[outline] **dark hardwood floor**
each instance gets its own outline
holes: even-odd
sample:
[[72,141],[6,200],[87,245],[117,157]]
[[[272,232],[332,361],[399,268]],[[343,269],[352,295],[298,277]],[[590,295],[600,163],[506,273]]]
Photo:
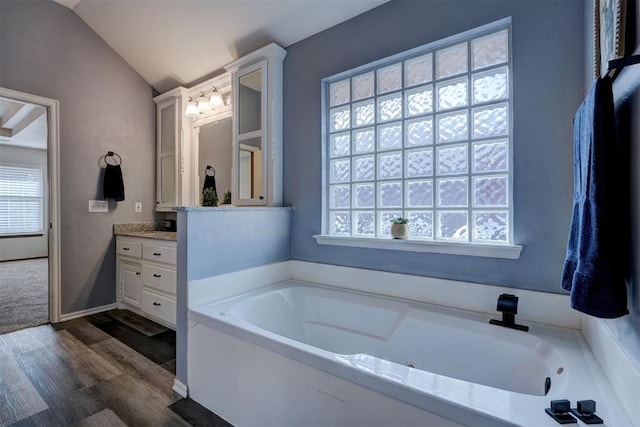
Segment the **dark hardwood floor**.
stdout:
[[58,324],[25,329],[0,336],[0,426],[154,426],[232,426],[227,422],[190,399],[183,399],[172,391],[175,374],[175,332],[128,311],[116,310]]

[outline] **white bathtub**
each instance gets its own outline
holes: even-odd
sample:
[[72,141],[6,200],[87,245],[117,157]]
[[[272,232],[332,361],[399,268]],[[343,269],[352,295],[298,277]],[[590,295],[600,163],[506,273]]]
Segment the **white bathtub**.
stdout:
[[489,316],[455,309],[428,305],[295,281],[288,281],[189,310],[188,384],[191,397],[237,426],[248,425],[509,425],[552,426],[557,425],[543,410],[554,399],[596,400],[598,413],[611,426],[625,426],[626,419],[616,402],[608,397],[612,392],[578,331],[531,324],[529,333],[488,324]]

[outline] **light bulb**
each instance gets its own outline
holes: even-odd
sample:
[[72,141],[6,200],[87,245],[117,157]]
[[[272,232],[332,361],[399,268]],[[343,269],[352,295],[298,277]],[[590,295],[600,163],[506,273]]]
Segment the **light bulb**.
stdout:
[[199,113],[203,113],[210,112],[212,109],[207,98],[203,95],[205,94],[203,92],[200,97],[198,99],[197,105],[197,109]]
[[214,88],[209,98],[209,103],[212,108],[215,107],[223,106],[224,104],[223,98],[221,94],[218,89],[214,87]]
[[190,117],[195,117],[199,116],[198,107],[196,102],[191,98],[190,97],[185,110],[185,116]]

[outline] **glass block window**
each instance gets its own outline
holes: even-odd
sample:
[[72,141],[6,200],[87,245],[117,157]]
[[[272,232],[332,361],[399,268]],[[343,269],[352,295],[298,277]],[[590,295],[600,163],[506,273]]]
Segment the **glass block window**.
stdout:
[[324,150],[324,234],[343,236],[389,238],[392,218],[400,216],[408,217],[411,239],[471,243],[511,244],[513,232],[512,191],[512,109],[510,37],[510,20],[503,20],[441,41],[428,44],[323,80]]

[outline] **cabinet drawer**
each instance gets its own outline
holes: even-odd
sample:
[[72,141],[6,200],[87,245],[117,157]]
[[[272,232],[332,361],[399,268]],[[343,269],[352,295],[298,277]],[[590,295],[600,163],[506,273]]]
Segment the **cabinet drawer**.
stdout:
[[119,237],[116,241],[116,251],[118,255],[122,255],[137,258],[141,258],[142,246],[140,242],[133,241],[129,240],[119,239]]
[[176,323],[176,303],[173,299],[156,294],[145,289],[142,290],[142,308],[143,312],[163,320],[174,326]]
[[142,280],[144,285],[165,292],[175,295],[176,291],[176,273],[175,269],[170,269],[144,264],[142,267]]
[[176,246],[160,245],[149,243],[145,241],[143,245],[142,252],[142,257],[148,260],[170,264],[175,265],[176,263]]

